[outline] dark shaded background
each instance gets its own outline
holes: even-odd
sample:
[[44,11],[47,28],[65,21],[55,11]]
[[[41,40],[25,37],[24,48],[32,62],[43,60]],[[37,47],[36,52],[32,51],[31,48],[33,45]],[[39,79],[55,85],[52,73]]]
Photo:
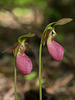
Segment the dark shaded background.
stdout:
[[[46,25],[50,23],[51,22],[56,21],[62,18],[75,18],[75,0],[0,0],[0,100],[15,100],[14,97],[14,57],[12,51],[2,54],[2,51],[14,45],[17,40],[19,36],[29,33],[29,32],[34,33],[36,34],[35,38],[31,38],[26,41],[28,41],[31,48],[35,51],[37,51],[38,52],[33,52],[28,50],[25,52],[31,59],[33,63],[33,70],[31,74],[28,77],[19,72],[19,69],[17,72],[17,88],[18,100],[28,100],[27,96],[31,98],[31,100],[34,98],[34,100],[38,100],[36,99],[38,95],[36,91],[38,91],[38,68],[39,70],[38,63],[38,53],[40,40],[44,29],[45,29]],[[54,39],[58,42],[64,47],[65,53],[62,61],[61,62],[57,62],[53,60],[51,56],[49,54],[46,45],[44,48],[43,46],[42,59],[42,88],[43,86],[45,93],[42,95],[44,96],[46,95],[48,100],[75,100],[75,32],[75,20],[73,20],[73,21],[65,25],[61,26],[56,26],[55,31],[56,29],[57,35],[58,36]],[[27,91],[31,90],[32,88],[33,92],[32,91],[28,92]],[[34,96],[34,91],[37,95]]]

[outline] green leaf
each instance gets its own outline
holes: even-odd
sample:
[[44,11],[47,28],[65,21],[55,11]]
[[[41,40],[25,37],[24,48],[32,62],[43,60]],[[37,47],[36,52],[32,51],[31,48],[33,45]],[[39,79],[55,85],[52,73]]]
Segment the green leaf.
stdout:
[[25,79],[30,80],[34,79],[37,75],[37,73],[36,72],[32,72],[28,75],[25,75]]
[[59,25],[63,25],[68,23],[72,21],[74,19],[68,18],[64,18],[59,20],[58,20],[54,26]]

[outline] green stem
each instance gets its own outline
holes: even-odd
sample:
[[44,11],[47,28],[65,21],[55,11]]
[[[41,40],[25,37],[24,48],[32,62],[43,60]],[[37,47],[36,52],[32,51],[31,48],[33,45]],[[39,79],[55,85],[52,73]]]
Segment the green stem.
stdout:
[[14,74],[14,82],[15,94],[15,100],[17,100],[17,95],[16,84],[16,68],[17,70],[16,63],[16,57],[15,59],[15,63]]
[[40,42],[39,55],[39,85],[40,89],[39,90],[40,96],[40,100],[42,100],[42,92],[41,79],[41,57],[42,45],[42,41]]

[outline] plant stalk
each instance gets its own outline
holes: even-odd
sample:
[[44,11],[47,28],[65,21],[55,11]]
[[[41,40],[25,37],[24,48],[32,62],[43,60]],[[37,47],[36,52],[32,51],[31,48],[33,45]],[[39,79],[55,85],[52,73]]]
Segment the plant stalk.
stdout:
[[41,79],[41,57],[42,45],[42,41],[40,42],[39,55],[39,89],[40,87],[39,91],[40,95],[39,93],[39,100],[42,100],[42,92]]
[[16,63],[16,56],[15,58],[15,62],[14,73],[14,82],[15,94],[15,100],[17,100],[17,95],[16,84],[16,68],[17,70]]

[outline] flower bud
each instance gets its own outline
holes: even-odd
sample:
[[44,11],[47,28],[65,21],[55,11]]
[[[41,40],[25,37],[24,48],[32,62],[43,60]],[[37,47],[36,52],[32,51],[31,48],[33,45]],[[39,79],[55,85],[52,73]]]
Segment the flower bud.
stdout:
[[53,40],[52,41],[48,41],[47,44],[48,50],[51,56],[57,61],[61,61],[63,57],[64,53],[64,50],[62,46]]
[[22,73],[26,75],[30,73],[32,69],[32,63],[30,59],[25,53],[20,53],[20,51],[17,55],[16,60],[16,64],[18,68]]

